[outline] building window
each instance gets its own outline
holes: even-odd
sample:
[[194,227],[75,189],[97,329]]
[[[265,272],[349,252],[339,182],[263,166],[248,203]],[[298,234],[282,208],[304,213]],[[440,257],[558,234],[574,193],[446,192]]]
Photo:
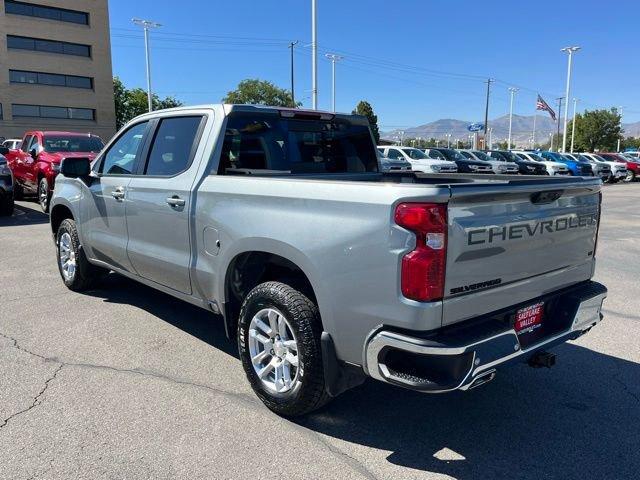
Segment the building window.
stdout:
[[35,17],[78,24],[89,25],[89,14],[84,12],[47,6],[27,3],[11,0],[5,0],[5,13],[19,15]]
[[10,83],[25,84],[35,84],[68,87],[74,88],[93,89],[93,79],[89,77],[59,74],[54,74],[42,72],[37,72],[14,70],[10,70]]
[[7,47],[13,49],[20,49],[70,55],[89,57],[91,56],[91,46],[87,45],[58,41],[10,35],[7,35]]
[[52,106],[29,105],[21,104],[12,104],[13,117],[33,117],[44,118],[65,119],[88,120],[95,120],[95,110],[87,108],[64,107]]

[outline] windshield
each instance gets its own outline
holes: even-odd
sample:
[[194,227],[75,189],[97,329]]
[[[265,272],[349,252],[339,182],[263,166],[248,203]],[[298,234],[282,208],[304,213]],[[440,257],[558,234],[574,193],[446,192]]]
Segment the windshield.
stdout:
[[402,151],[411,158],[414,159],[428,159],[429,157],[422,151],[415,148],[403,148]]
[[456,151],[452,149],[439,149],[441,150],[436,150],[442,153],[446,159],[451,161],[462,160],[467,160],[463,155]]
[[517,156],[517,155],[512,152],[508,151],[499,152],[510,161],[513,162],[522,160]]
[[44,139],[44,150],[51,153],[64,152],[99,152],[104,146],[100,138],[95,136],[46,136]]
[[478,159],[486,161],[489,161],[494,160],[491,157],[484,152],[480,151],[475,151],[475,150],[471,152],[478,158]]
[[267,171],[292,174],[319,173],[353,173],[378,171],[377,151],[372,142],[369,126],[353,124],[345,119],[324,120],[317,118],[308,119],[286,118],[271,114],[246,114],[240,113],[230,115],[226,128],[219,169],[219,173],[250,173],[254,171]]

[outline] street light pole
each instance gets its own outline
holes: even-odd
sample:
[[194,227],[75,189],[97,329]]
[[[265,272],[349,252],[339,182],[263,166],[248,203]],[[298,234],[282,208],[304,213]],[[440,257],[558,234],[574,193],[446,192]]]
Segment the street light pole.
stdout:
[[572,135],[571,140],[570,153],[574,153],[575,128],[576,122],[576,112],[578,99],[574,97],[573,102],[573,108],[572,129]]
[[149,28],[157,28],[163,26],[160,24],[152,21],[135,18],[133,18],[132,22],[137,25],[143,27],[144,34],[146,67],[147,87],[148,106],[148,110],[150,113],[153,109],[152,99],[151,82],[150,52],[149,47]]
[[490,89],[491,83],[494,81],[490,78],[485,82],[487,83],[486,100],[485,110],[484,129],[484,135],[486,139],[488,127],[488,119],[489,105]]
[[[559,143],[560,133],[560,120],[562,116],[561,114],[562,106],[562,102],[564,98],[565,97],[559,97],[558,99],[557,97],[558,103],[558,112],[557,131],[558,141]],[[558,146],[558,151],[560,151],[559,147]],[[565,131],[566,129],[566,124],[565,126]],[[566,116],[566,111],[565,114]]]
[[[568,103],[570,96],[570,83],[571,79],[572,59],[573,53],[578,51],[582,47],[576,46],[572,46],[560,49],[568,54],[568,59],[567,76],[566,83],[565,98]],[[562,152],[565,153],[566,151],[567,135],[568,111],[567,107],[565,111],[564,122],[563,139],[562,148]]]
[[330,59],[332,63],[332,111],[335,112],[336,110],[336,62],[342,59],[344,57],[334,54],[325,54],[326,58]]
[[508,89],[510,93],[510,105],[509,120],[508,141],[507,150],[511,149],[512,127],[513,105],[515,93],[519,90],[518,89],[513,87],[511,87]]
[[[620,106],[618,107],[620,118],[620,124],[622,127],[622,111],[624,107]],[[617,145],[617,152],[620,152],[620,147],[621,141],[620,136],[618,136]]]
[[549,134],[550,138],[550,151],[553,151],[553,133],[551,133]]
[[317,111],[318,102],[317,79],[317,0],[311,0],[312,16],[312,42],[311,40],[312,57],[312,109]]
[[294,48],[298,41],[293,41],[295,42],[290,42],[289,47],[291,51],[290,64],[291,87],[291,89],[292,107],[296,107],[294,88]]

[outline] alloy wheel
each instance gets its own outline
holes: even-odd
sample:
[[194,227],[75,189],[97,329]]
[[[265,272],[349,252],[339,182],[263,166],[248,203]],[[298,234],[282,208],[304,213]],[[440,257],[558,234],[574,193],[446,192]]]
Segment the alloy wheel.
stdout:
[[59,242],[59,259],[61,270],[66,281],[73,281],[76,270],[76,256],[74,251],[71,237],[68,232],[64,232],[61,236]]
[[266,388],[272,392],[281,393],[287,392],[294,388],[299,381],[299,362],[297,341],[289,323],[283,314],[274,308],[266,308],[257,312],[252,319],[249,326],[249,336],[248,343],[252,366],[256,374]]

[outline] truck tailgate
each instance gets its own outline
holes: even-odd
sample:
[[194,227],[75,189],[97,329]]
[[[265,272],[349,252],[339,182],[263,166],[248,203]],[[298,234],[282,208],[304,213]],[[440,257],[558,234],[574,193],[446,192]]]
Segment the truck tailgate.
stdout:
[[508,185],[452,185],[448,214],[448,238],[445,289],[443,307],[443,326],[517,304],[562,287],[588,279],[592,276],[600,205],[600,182],[580,180],[562,182],[541,180],[513,182]]

